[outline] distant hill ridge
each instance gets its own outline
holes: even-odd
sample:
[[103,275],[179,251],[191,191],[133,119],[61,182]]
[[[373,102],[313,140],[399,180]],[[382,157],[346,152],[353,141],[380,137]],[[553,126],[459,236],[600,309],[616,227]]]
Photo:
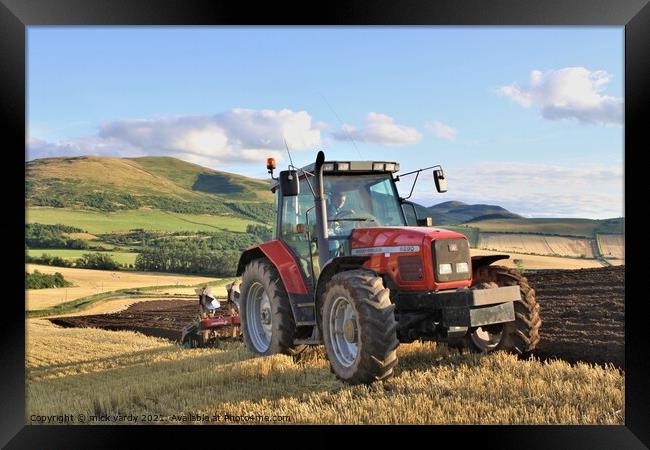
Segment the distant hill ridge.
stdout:
[[421,217],[431,216],[435,225],[443,225],[460,224],[475,220],[496,219],[523,218],[520,215],[513,213],[498,205],[476,204],[472,205],[459,201],[448,201],[427,207],[421,205],[417,205],[418,213]]

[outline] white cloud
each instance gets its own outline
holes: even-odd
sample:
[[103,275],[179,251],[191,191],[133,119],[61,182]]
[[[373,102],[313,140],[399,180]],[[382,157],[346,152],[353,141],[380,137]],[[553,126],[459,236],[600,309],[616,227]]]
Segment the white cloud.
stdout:
[[284,138],[291,151],[297,151],[316,148],[321,144],[321,130],[328,126],[321,122],[312,123],[312,117],[305,111],[277,110],[255,110],[239,108],[212,116],[187,116],[138,120],[117,120],[102,124],[96,136],[88,136],[51,143],[35,139],[28,141],[28,159],[50,156],[89,154],[123,156],[161,155],[174,156],[201,164],[213,166],[217,164],[239,162],[258,162],[269,156],[281,159],[285,149]]
[[452,141],[456,140],[457,134],[457,130],[439,121],[434,122],[425,124],[426,128],[435,136],[441,139]]
[[500,87],[499,92],[524,107],[536,106],[540,108],[542,115],[545,119],[554,120],[569,118],[574,118],[582,122],[603,125],[621,125],[623,116],[623,98],[604,95],[601,93],[612,79],[611,75],[604,71],[591,71],[583,67],[568,67],[562,69],[543,72],[536,70],[531,71],[529,84],[521,86],[516,83]]
[[421,141],[422,135],[414,128],[396,124],[394,119],[388,115],[372,112],[366,117],[366,127],[359,129],[347,124],[343,124],[341,131],[333,133],[334,138],[341,141],[348,140],[351,136],[355,141],[369,142],[384,145],[392,145],[415,144]]
[[[516,213],[529,217],[568,217],[605,218],[623,216],[623,163],[619,161],[610,164],[592,163],[583,163],[570,165],[511,162],[496,163],[492,162],[477,163],[462,167],[445,167],[449,191],[445,194],[436,194],[432,181],[420,180],[413,196],[414,200],[427,206],[449,200],[458,200],[470,203],[496,204]],[[408,183],[400,187],[402,191],[411,187]]]
[[146,152],[126,142],[116,139],[101,138],[97,136],[84,136],[72,139],[67,139],[55,142],[50,142],[35,138],[29,138],[27,142],[27,160],[39,158],[63,156],[78,156],[87,155],[127,157],[146,156]]

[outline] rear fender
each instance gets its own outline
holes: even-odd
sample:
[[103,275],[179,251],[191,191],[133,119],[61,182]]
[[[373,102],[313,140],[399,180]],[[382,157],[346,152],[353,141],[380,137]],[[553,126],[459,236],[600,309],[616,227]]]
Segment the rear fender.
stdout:
[[237,273],[238,276],[242,275],[247,265],[255,259],[266,257],[273,264],[280,276],[288,295],[291,308],[294,318],[296,326],[311,326],[315,325],[314,303],[312,295],[307,286],[307,282],[299,268],[298,263],[294,255],[286,245],[281,240],[273,240],[249,249],[242,253],[238,264]]
[[495,255],[488,255],[474,256],[471,258],[472,266],[472,284],[475,285],[485,282],[494,281],[489,279],[489,275],[486,267],[497,261],[510,258],[510,255],[497,254]]
[[486,255],[472,256],[471,260],[473,269],[476,269],[480,267],[489,265],[496,261],[510,258],[510,255],[498,254],[493,255]]

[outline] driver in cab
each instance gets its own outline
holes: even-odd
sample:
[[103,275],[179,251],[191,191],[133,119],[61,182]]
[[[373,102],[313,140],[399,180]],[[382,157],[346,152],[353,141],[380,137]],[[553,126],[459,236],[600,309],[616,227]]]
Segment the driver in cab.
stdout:
[[[355,211],[345,208],[346,194],[339,191],[334,191],[331,195],[327,210],[328,226],[328,234],[331,236],[335,236],[344,234],[344,231],[340,224],[337,220],[353,213]],[[342,244],[337,240],[330,240],[330,253],[334,256],[339,256],[342,251]]]
[[330,230],[330,234],[342,234],[341,225],[337,220],[355,213],[355,211],[345,207],[346,197],[346,193],[339,191],[334,191],[331,195],[327,210],[327,214]]
[[331,197],[331,200],[327,212],[329,220],[335,220],[341,216],[352,211],[344,209],[346,198],[346,194],[342,192],[334,192]]

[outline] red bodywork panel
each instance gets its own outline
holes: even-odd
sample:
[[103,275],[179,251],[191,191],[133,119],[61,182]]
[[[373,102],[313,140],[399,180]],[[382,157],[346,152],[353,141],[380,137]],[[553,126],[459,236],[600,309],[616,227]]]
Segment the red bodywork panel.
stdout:
[[232,324],[230,317],[222,316],[216,316],[218,317],[202,319],[200,322],[201,329],[208,329],[229,326]]
[[[471,286],[471,279],[451,282],[436,282],[434,278],[433,261],[431,250],[431,242],[435,240],[458,238],[466,238],[462,234],[441,229],[421,227],[373,227],[354,229],[351,236],[351,251],[363,252],[366,248],[370,259],[362,266],[381,274],[387,274],[402,291],[433,291]],[[422,257],[423,269],[423,279],[414,281],[406,281],[401,279],[399,274],[398,261],[398,256],[417,256]],[[378,253],[370,248],[389,247],[387,252]],[[420,250],[409,251],[408,247],[418,246]],[[471,266],[469,271],[471,275]]]
[[208,329],[224,327],[229,326],[240,326],[240,316],[217,316],[217,317],[202,319],[200,322],[201,329],[205,330]]
[[281,240],[273,240],[259,245],[258,247],[275,266],[278,271],[288,293],[306,295],[308,291],[301,272],[292,253],[286,245]]

